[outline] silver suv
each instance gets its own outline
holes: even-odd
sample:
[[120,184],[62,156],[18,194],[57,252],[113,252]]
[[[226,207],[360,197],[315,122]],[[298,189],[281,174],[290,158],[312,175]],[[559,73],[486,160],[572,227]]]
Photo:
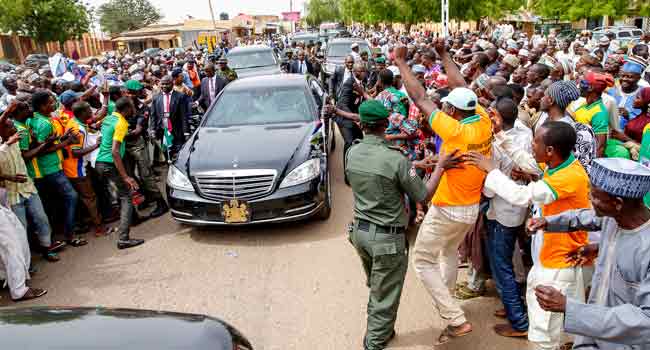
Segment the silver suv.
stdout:
[[637,27],[631,26],[608,26],[606,27],[598,27],[593,30],[593,39],[597,41],[607,33],[610,32],[614,33],[622,46],[627,46],[628,43],[638,43],[643,35],[643,31]]

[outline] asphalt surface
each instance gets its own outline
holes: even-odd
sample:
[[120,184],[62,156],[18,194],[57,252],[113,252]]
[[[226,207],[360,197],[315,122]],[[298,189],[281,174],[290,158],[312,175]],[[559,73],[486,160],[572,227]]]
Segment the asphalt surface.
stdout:
[[[246,228],[194,228],[178,224],[168,215],[147,222],[133,229],[131,236],[148,240],[143,246],[123,251],[116,250],[115,237],[89,238],[90,244],[84,247],[65,249],[59,263],[47,263],[35,257],[39,271],[33,277],[30,285],[48,289],[49,293],[43,298],[19,304],[11,303],[7,289],[0,292],[0,306],[48,305],[125,307],[207,314],[227,321],[247,336],[256,349],[362,349],[368,293],[360,261],[346,237],[345,226],[352,218],[353,197],[350,190],[342,180],[342,143],[339,137],[332,161],[334,207],[331,218],[325,222],[313,221]],[[429,296],[409,265],[396,328],[397,335],[388,349],[431,349],[442,325]],[[463,307],[475,330],[470,334],[435,349],[524,349],[528,347],[524,340],[502,338],[494,334],[492,327],[501,321],[491,314],[501,306],[490,283],[488,296],[463,302]],[[410,243],[414,242],[415,230],[411,230]],[[464,269],[458,279],[465,279]]]

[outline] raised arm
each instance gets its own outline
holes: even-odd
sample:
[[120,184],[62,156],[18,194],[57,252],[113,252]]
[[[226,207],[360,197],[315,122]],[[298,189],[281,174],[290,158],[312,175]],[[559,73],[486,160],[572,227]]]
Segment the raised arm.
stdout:
[[427,97],[425,90],[412,72],[406,61],[407,53],[407,48],[402,45],[394,49],[395,58],[394,61],[395,65],[399,68],[403,83],[405,85],[408,95],[424,115],[430,116],[438,109],[434,103]]
[[445,39],[439,38],[435,42],[434,46],[437,52],[441,59],[443,67],[447,75],[448,79],[449,88],[452,89],[459,87],[466,87],[467,85],[465,80],[458,67],[446,49]]

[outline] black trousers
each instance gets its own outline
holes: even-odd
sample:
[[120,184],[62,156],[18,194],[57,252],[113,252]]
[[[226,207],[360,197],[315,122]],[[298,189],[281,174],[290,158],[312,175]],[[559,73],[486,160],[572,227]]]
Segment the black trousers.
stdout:
[[354,141],[358,139],[363,139],[363,133],[359,126],[355,123],[349,120],[341,120],[340,118],[335,121],[344,140],[344,147],[343,151],[344,153],[343,157],[344,163],[344,172],[346,165],[346,157],[347,151]]

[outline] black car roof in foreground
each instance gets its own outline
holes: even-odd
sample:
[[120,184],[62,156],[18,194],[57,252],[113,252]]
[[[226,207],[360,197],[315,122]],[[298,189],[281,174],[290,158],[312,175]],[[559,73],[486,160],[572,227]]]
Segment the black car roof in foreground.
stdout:
[[298,74],[278,74],[276,75],[267,75],[243,78],[235,80],[226,86],[226,91],[239,90],[243,90],[252,88],[267,87],[271,88],[290,87],[306,87],[306,76]]
[[234,349],[251,349],[250,343],[233,327],[221,320],[203,315],[159,311],[94,307],[28,307],[0,309],[0,337],[3,345],[9,345],[8,349],[31,348],[56,349],[115,350],[176,349],[192,350],[216,349],[232,350],[234,344],[240,345]]

